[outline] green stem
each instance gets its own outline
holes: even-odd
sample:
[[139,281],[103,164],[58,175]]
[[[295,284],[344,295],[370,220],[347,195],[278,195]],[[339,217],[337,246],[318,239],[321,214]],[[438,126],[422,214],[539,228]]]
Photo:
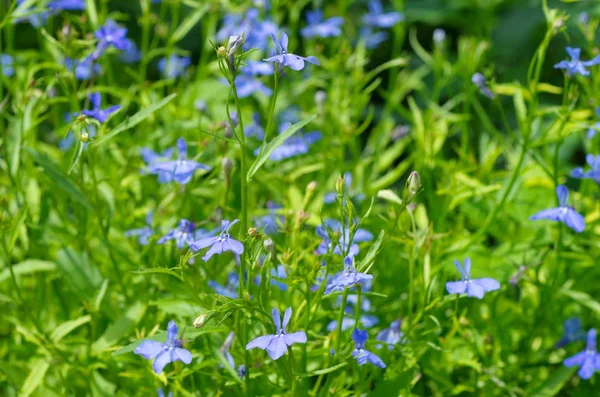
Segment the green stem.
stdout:
[[276,104],[278,91],[279,71],[277,66],[274,75],[274,84],[273,95],[269,112],[267,123],[264,134],[263,147],[268,140],[269,133],[271,124],[273,119],[275,106]]
[[361,286],[357,284],[356,288],[357,292],[357,302],[355,308],[355,327],[358,327],[360,323],[359,324],[361,305]]

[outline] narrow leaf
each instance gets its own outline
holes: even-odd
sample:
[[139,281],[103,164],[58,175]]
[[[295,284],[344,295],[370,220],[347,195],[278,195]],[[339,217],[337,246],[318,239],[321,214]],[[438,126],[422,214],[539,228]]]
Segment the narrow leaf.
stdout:
[[31,395],[41,384],[46,373],[50,365],[45,359],[38,359],[33,366],[31,371],[25,380],[23,385],[19,394],[20,397],[27,397]]
[[375,260],[375,259],[378,254],[382,244],[385,232],[382,230],[374,244],[371,247],[369,251],[365,257],[357,267],[357,270],[361,272],[365,272],[369,270]]
[[[26,275],[38,272],[47,272],[51,271],[56,270],[56,264],[53,262],[36,259],[29,259],[12,266],[16,276],[22,275]],[[0,274],[0,284],[7,280],[11,277],[9,269],[5,268]]]
[[525,393],[525,395],[539,397],[552,397],[557,395],[566,383],[576,371],[578,367],[566,367],[562,366],[561,368],[554,372],[541,384],[533,389],[532,391]]
[[116,344],[120,339],[128,336],[132,332],[134,328],[141,320],[146,310],[146,305],[138,301],[128,308],[125,314],[115,322],[109,325],[102,336],[97,341],[92,344],[91,349],[93,354],[97,355]]
[[63,339],[67,335],[77,328],[91,321],[91,315],[86,315],[80,317],[77,319],[65,322],[60,325],[53,330],[50,336],[53,342],[56,343]]
[[191,14],[187,16],[170,37],[169,40],[170,43],[174,44],[183,39],[192,28],[199,22],[202,17],[208,10],[210,4],[205,4],[199,7]]
[[[131,273],[136,274],[142,274],[159,273],[168,274],[173,276],[177,278],[181,281],[183,281],[183,279],[181,275],[171,269],[166,268],[156,267],[157,268],[153,268],[141,270],[131,271]],[[175,269],[179,269],[179,267],[175,267],[177,268],[172,268]]]

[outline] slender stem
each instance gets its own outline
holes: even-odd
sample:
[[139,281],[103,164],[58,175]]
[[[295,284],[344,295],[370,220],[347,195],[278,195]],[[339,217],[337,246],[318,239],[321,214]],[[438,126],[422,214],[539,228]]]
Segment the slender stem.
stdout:
[[268,118],[267,123],[264,134],[263,147],[268,140],[269,133],[271,124],[273,119],[275,106],[276,105],[278,90],[279,73],[279,69],[277,65],[274,75],[274,84],[273,95],[272,99]]
[[357,301],[355,309],[355,327],[359,327],[361,304],[361,286],[357,284],[356,288],[357,292]]

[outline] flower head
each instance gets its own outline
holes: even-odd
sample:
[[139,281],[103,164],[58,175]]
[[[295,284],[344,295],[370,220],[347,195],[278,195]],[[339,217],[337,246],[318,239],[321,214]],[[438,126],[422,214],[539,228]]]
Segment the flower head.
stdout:
[[404,333],[400,330],[401,322],[398,320],[391,322],[390,327],[379,332],[376,338],[376,340],[386,343],[389,349],[392,350],[395,345],[400,342],[404,344]]
[[95,119],[101,123],[104,123],[109,117],[113,113],[120,109],[122,105],[115,105],[105,109],[101,109],[101,94],[97,92],[89,95],[89,98],[92,104],[93,108],[92,110],[84,110],[81,112],[85,115]]
[[186,56],[180,57],[174,54],[167,58],[163,58],[159,60],[158,65],[159,71],[167,78],[173,79],[178,77],[184,73],[187,67],[191,65],[191,58]]
[[566,50],[571,59],[570,61],[564,60],[554,65],[554,68],[559,69],[566,69],[568,76],[571,77],[578,73],[583,76],[587,76],[591,73],[585,68],[587,67],[596,65],[600,63],[600,54],[591,60],[587,61],[581,61],[580,59],[581,49],[579,48],[566,47]]
[[[291,158],[300,155],[308,153],[312,145],[321,139],[321,135],[318,131],[314,131],[307,133],[303,133],[298,130],[295,134],[288,138],[272,152],[269,158],[272,161],[279,161]],[[290,122],[282,123],[279,128],[279,132],[281,133],[287,129],[291,124]],[[261,148],[259,147],[253,152],[257,156],[260,154]]]
[[147,245],[149,241],[149,238],[153,235],[154,231],[152,227],[153,216],[153,212],[149,211],[147,215],[145,220],[146,226],[142,228],[128,230],[124,233],[126,237],[134,236],[138,236],[138,242],[142,245]]
[[596,183],[600,184],[600,155],[596,155],[588,154],[586,157],[586,161],[591,168],[589,171],[584,172],[582,167],[578,167],[571,171],[571,176],[579,179],[593,179]]
[[362,22],[366,25],[371,27],[386,28],[390,28],[400,22],[404,20],[404,14],[397,12],[393,12],[383,13],[383,7],[380,0],[370,0],[368,4],[369,12],[362,17]]
[[[357,243],[373,240],[373,235],[368,231],[359,227],[355,232],[352,241],[350,241],[351,235],[351,229],[343,226],[339,221],[332,219],[328,219],[324,221],[324,225],[320,225],[316,227],[316,234],[323,239],[322,240],[315,253],[319,255],[327,254],[333,247],[333,253],[340,255],[344,255],[347,251],[349,256],[355,256],[360,252]],[[339,234],[339,240],[334,248],[333,243],[332,238],[329,233],[330,230],[335,233]]]
[[177,144],[179,155],[177,160],[167,161],[154,161],[148,168],[149,173],[159,175],[159,182],[161,182],[161,175],[163,180],[170,179],[165,175],[170,175],[170,178],[181,184],[187,184],[192,178],[195,171],[199,169],[206,170],[210,170],[210,167],[196,161],[187,159],[187,144],[184,138],[179,138]]
[[473,74],[471,79],[472,83],[476,86],[481,94],[491,99],[494,99],[496,95],[489,88],[486,83],[485,78],[481,73],[478,72]]
[[278,41],[274,34],[271,36],[277,47],[277,55],[264,59],[267,62],[275,62],[280,64],[284,67],[289,67],[293,70],[298,71],[302,70],[307,62],[317,65],[321,65],[315,56],[303,57],[294,54],[288,53],[288,36],[282,32]]
[[53,0],[48,3],[48,8],[52,10],[73,10],[71,11],[80,10],[86,10],[85,0]]
[[152,366],[155,373],[160,374],[168,363],[177,361],[181,361],[186,364],[190,364],[192,360],[192,356],[191,352],[181,347],[183,343],[177,339],[178,329],[177,324],[173,320],[168,323],[166,343],[162,343],[154,340],[146,340],[141,343],[135,348],[134,353],[140,355],[146,359],[150,360],[155,359]]
[[578,317],[574,317],[569,319],[564,322],[564,336],[555,344],[554,348],[560,348],[572,342],[580,340],[585,340],[586,336],[585,332],[582,330],[581,321]]
[[308,26],[302,29],[301,33],[304,38],[320,37],[324,38],[329,37],[336,37],[341,35],[341,27],[345,20],[341,17],[333,17],[326,20],[323,19],[323,12],[320,10],[316,10],[312,11],[307,11],[306,17]]
[[290,306],[284,313],[283,323],[281,323],[280,313],[277,308],[273,308],[272,313],[273,321],[276,329],[275,334],[271,335],[260,336],[246,344],[246,350],[257,348],[267,351],[272,360],[276,360],[286,353],[288,347],[295,343],[306,343],[307,337],[304,331],[299,331],[288,334],[286,329],[292,315],[292,310]]
[[111,46],[119,50],[123,50],[127,49],[129,45],[129,41],[126,37],[127,33],[127,29],[120,26],[113,19],[108,19],[103,26],[102,26],[96,31],[94,35],[98,42],[97,48],[93,56],[96,59],[107,49]]
[[579,366],[578,376],[582,379],[590,379],[595,371],[600,371],[600,356],[597,352],[596,345],[596,330],[592,328],[588,332],[587,336],[586,349],[564,360],[563,364],[567,367]]
[[352,353],[352,357],[356,358],[358,364],[363,365],[368,362],[380,368],[386,368],[386,365],[379,356],[365,349],[365,344],[368,339],[368,332],[365,330],[360,330],[356,327],[352,334],[352,338],[355,343],[355,348]]
[[354,258],[350,255],[344,258],[344,270],[331,279],[325,289],[325,295],[337,291],[342,291],[346,288],[348,288],[366,283],[374,277],[368,274],[357,272],[354,266]]
[[455,265],[462,277],[461,281],[451,282],[446,282],[446,288],[449,294],[461,294],[465,293],[470,297],[474,297],[479,299],[483,298],[485,292],[490,292],[499,289],[500,285],[498,281],[491,278],[487,278],[471,279],[471,262],[470,258],[466,258],[464,262],[464,270],[463,268],[458,260],[454,260]]
[[[39,12],[31,13],[32,9],[33,8],[29,8],[21,11],[24,13],[29,13],[29,15],[25,17],[16,19],[16,22],[20,23],[26,20],[34,27],[37,28],[44,25],[49,15],[49,12]],[[18,5],[22,4],[26,0],[17,0]]]
[[101,74],[101,67],[92,57],[91,55],[80,60],[74,60],[70,58],[64,58],[64,64],[67,69],[75,73],[76,80],[88,80],[97,75]]
[[176,240],[178,249],[181,249],[186,245],[190,246],[194,240],[194,230],[195,228],[194,223],[186,219],[182,219],[179,223],[177,228],[170,231],[164,236],[160,238],[157,242],[157,244],[163,244],[168,241],[172,240]]
[[544,219],[561,222],[576,232],[581,233],[585,228],[585,222],[584,217],[568,205],[568,195],[569,193],[567,187],[563,185],[559,185],[556,189],[556,193],[559,201],[559,207],[543,210],[531,216],[529,219],[534,220]]
[[0,54],[0,72],[6,77],[12,77],[14,74],[14,70],[13,63],[14,65],[14,60],[12,56],[7,54]]
[[206,262],[215,254],[220,254],[227,251],[231,251],[235,254],[240,255],[244,252],[244,245],[230,236],[229,229],[239,220],[235,219],[234,221],[222,220],[221,227],[221,232],[219,236],[203,238],[193,242],[190,246],[192,250],[197,251],[210,247],[202,259]]
[[[174,151],[174,148],[170,148],[166,149],[160,154],[149,148],[143,147],[141,150],[141,154],[144,161],[147,167],[149,167],[155,163],[169,161]],[[161,183],[172,182],[172,173],[166,171],[158,172],[158,182]],[[139,171],[143,174],[147,174],[146,170],[142,169]]]

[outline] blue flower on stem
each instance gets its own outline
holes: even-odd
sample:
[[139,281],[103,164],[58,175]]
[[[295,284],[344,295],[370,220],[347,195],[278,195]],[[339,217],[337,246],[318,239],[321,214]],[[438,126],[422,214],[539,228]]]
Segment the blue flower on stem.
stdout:
[[556,187],[556,192],[559,202],[559,207],[543,210],[533,215],[528,219],[535,220],[543,219],[555,221],[560,221],[573,230],[579,233],[584,231],[585,227],[585,222],[584,217],[568,205],[568,188],[564,185],[560,185]]
[[572,342],[581,340],[585,340],[586,336],[585,332],[583,331],[580,319],[575,317],[569,319],[564,322],[564,336],[555,344],[554,348],[560,348]]
[[355,348],[352,353],[352,357],[356,358],[358,364],[363,365],[368,362],[380,368],[386,368],[386,365],[379,356],[365,349],[365,344],[368,339],[368,332],[365,330],[360,330],[356,327],[352,334],[352,338],[355,343]]
[[368,49],[374,49],[387,40],[389,36],[389,33],[380,31],[376,32],[371,28],[369,27],[363,27],[360,31],[360,37],[365,43],[365,47]]
[[269,335],[261,336],[249,342],[246,346],[246,350],[257,348],[268,351],[267,352],[272,360],[276,360],[282,356],[287,352],[288,347],[296,343],[306,343],[307,337],[304,331],[299,331],[288,334],[286,329],[292,315],[292,310],[290,306],[284,313],[283,324],[281,322],[280,313],[277,308],[273,308],[272,313],[272,318],[277,332],[273,335]]
[[573,356],[568,358],[563,361],[563,364],[567,367],[579,366],[578,375],[580,378],[586,380],[591,378],[595,371],[600,371],[600,356],[597,352],[596,345],[596,330],[592,328],[588,331],[587,338],[586,349]]
[[[141,150],[141,154],[144,161],[147,167],[149,167],[155,163],[169,161],[174,151],[174,148],[169,148],[165,150],[160,154],[149,148],[143,147]],[[161,183],[172,182],[172,173],[165,171],[163,172],[158,172],[158,182]],[[140,171],[142,175],[147,174],[146,170],[142,169]]]
[[[158,397],[165,397],[165,395],[161,387],[157,391]],[[173,397],[173,393],[174,392],[170,391],[167,396],[168,397]]]
[[194,240],[194,223],[186,219],[182,219],[179,223],[177,228],[170,231],[164,236],[160,238],[157,242],[157,244],[163,244],[168,241],[172,240],[176,240],[177,246],[180,249],[187,245],[187,246],[191,246]]
[[471,79],[472,83],[476,86],[481,94],[491,99],[494,99],[496,95],[489,88],[486,83],[485,78],[481,73],[478,72],[473,74]]
[[446,282],[446,288],[449,294],[461,294],[465,293],[470,297],[474,297],[479,299],[483,298],[485,292],[490,292],[499,289],[500,285],[498,281],[491,278],[487,278],[471,279],[471,259],[467,257],[464,262],[464,270],[463,268],[458,260],[454,260],[455,265],[462,277],[462,281],[450,282]]
[[101,109],[101,94],[97,92],[89,95],[89,98],[92,104],[93,108],[92,110],[83,110],[82,113],[87,116],[95,119],[101,123],[104,123],[109,117],[113,113],[120,109],[122,105],[115,105],[105,109]]
[[286,283],[283,280],[287,279],[287,274],[284,265],[280,264],[275,268],[270,269],[271,278],[270,283],[272,286],[276,286],[283,291],[287,291],[288,287]]
[[6,77],[12,77],[14,74],[14,60],[12,56],[7,54],[0,54],[0,72]]
[[210,170],[210,167],[196,161],[187,159],[187,144],[184,138],[179,138],[177,144],[179,155],[177,160],[161,162],[157,161],[153,162],[148,168],[149,173],[159,175],[159,182],[164,181],[168,179],[166,175],[170,175],[171,180],[174,180],[180,184],[187,184],[192,178],[195,171],[199,169],[206,170]]
[[[36,28],[38,28],[46,23],[46,19],[48,18],[49,14],[48,12],[41,12],[37,13],[33,13],[25,17],[16,19],[16,22],[22,22],[25,20],[29,21],[30,24]],[[22,10],[26,13],[31,13],[32,8]],[[22,4],[26,0],[17,0],[18,5]]]
[[150,237],[152,237],[154,232],[152,227],[153,217],[153,212],[149,211],[147,215],[145,220],[146,226],[142,228],[127,230],[125,233],[125,237],[138,236],[138,242],[142,245],[147,245]]
[[97,47],[92,57],[97,60],[101,56],[103,52],[111,46],[119,50],[125,50],[130,47],[130,42],[126,37],[127,33],[127,29],[118,25],[113,19],[108,19],[103,26],[102,26],[93,34],[98,41]]
[[[596,122],[594,125],[589,128],[588,129],[586,135],[588,139],[592,139],[597,133],[600,128],[600,122]],[[595,110],[596,115],[600,118],[600,107],[596,107]]]
[[237,299],[238,297],[239,275],[235,272],[229,272],[227,280],[227,284],[228,285],[224,286],[217,282],[213,280],[209,280],[208,285],[214,289],[216,293],[233,299]]
[[123,52],[119,55],[119,59],[126,64],[130,64],[138,62],[142,59],[142,54],[133,40],[126,39],[126,44]]
[[174,54],[167,58],[163,58],[159,60],[158,65],[159,71],[167,78],[173,79],[178,77],[184,73],[187,67],[191,65],[191,58],[186,56],[180,57]]
[[215,254],[220,254],[227,251],[231,251],[235,254],[240,255],[244,252],[244,247],[242,243],[232,238],[229,233],[229,228],[239,221],[236,218],[234,221],[222,220],[221,225],[221,232],[219,236],[213,237],[207,237],[193,242],[190,246],[193,251],[198,251],[208,247],[210,247],[202,259],[206,262]]
[[317,58],[313,56],[306,57],[302,57],[294,54],[288,53],[288,37],[285,33],[281,33],[279,41],[273,34],[271,36],[276,45],[278,54],[263,60],[267,62],[274,62],[278,63],[284,67],[289,67],[293,70],[298,71],[302,70],[307,62],[321,66]]
[[152,366],[155,373],[160,374],[168,363],[177,361],[181,361],[185,364],[190,364],[192,360],[192,353],[186,349],[181,348],[182,342],[177,339],[178,329],[176,322],[172,320],[168,323],[166,343],[162,343],[154,340],[146,340],[141,343],[135,348],[134,353],[140,355],[148,360],[154,359]]
[[344,258],[344,270],[333,277],[329,282],[325,290],[325,294],[329,294],[336,291],[342,291],[346,288],[348,288],[366,283],[374,277],[368,274],[357,272],[354,266],[354,259],[351,255]]
[[376,340],[387,344],[389,350],[392,350],[396,344],[400,342],[404,344],[404,333],[400,329],[401,321],[398,320],[391,322],[390,327],[379,332],[376,338]]
[[593,179],[596,183],[600,184],[600,155],[596,155],[588,154],[586,157],[586,162],[591,166],[591,170],[584,172],[582,167],[578,167],[571,171],[571,176],[579,179]]
[[48,8],[52,10],[69,10],[73,11],[78,10],[86,10],[85,0],[54,0],[48,3]]
[[308,26],[301,30],[301,35],[306,38],[319,37],[325,38],[328,37],[336,37],[341,35],[341,27],[344,22],[344,18],[340,17],[333,17],[326,20],[323,19],[323,12],[319,9],[314,11],[307,11],[306,16]]
[[386,28],[390,28],[400,22],[404,20],[404,14],[397,12],[392,12],[384,13],[382,5],[380,0],[370,0],[368,4],[369,12],[362,17],[362,22],[367,25],[371,27]]
[[[353,177],[351,172],[345,172],[344,175],[344,182],[345,190],[346,194],[352,198],[354,198],[358,201],[364,200],[365,194],[359,191],[353,191],[352,188]],[[329,204],[335,203],[337,196],[337,192],[329,192],[324,197],[324,203]],[[345,196],[344,199],[345,201]]]
[[581,48],[576,48],[566,47],[567,52],[572,59],[570,61],[564,60],[554,65],[554,68],[559,69],[566,69],[568,76],[571,77],[578,73],[583,76],[587,76],[591,73],[585,68],[587,67],[596,65],[600,63],[600,55],[599,55],[588,61],[580,61]]

